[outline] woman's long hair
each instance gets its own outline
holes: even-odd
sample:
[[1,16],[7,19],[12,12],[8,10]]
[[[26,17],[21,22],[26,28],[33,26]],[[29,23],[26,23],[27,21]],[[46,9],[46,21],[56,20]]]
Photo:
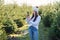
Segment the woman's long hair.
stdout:
[[[35,17],[33,21],[34,22],[35,22],[38,16],[37,12],[35,10]],[[31,18],[31,20],[34,16],[34,12]]]

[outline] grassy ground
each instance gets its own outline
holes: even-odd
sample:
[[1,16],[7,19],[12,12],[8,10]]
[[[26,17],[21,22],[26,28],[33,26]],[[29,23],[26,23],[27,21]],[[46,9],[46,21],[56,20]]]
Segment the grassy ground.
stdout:
[[[48,40],[49,31],[50,29],[49,28],[45,28],[42,23],[39,25],[39,31],[38,29],[39,33],[39,40]],[[21,40],[30,40],[29,35],[30,34],[25,35],[24,37],[20,37]]]
[[[39,25],[39,31],[38,29],[39,33],[39,40],[48,40],[49,31],[50,29],[49,28],[45,28],[42,23]],[[29,35],[29,33],[25,35],[24,34],[20,34],[16,36],[15,34],[15,38],[19,39],[20,40],[30,40]],[[29,28],[25,25],[26,26],[19,29],[22,30],[23,30],[23,31],[28,29]]]

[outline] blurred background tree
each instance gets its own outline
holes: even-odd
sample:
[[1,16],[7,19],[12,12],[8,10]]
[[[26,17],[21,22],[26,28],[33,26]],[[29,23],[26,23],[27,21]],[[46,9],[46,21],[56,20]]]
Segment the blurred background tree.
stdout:
[[[27,25],[25,19],[24,19],[26,16],[27,10],[31,15],[32,13],[32,6],[28,6],[25,4],[22,5],[24,6],[20,6],[15,3],[16,4],[3,5],[4,4],[4,0],[0,0],[0,39],[2,40],[6,40],[7,39],[7,35],[10,34],[14,33],[14,32],[21,30],[18,28],[22,28],[23,26],[23,29],[26,27],[24,26]],[[41,23],[39,25],[39,36],[41,37],[40,40],[44,40],[42,39],[47,40],[60,40],[60,3],[56,2],[55,4],[51,5],[51,4],[44,6],[40,6],[39,9],[39,14],[41,14],[42,20],[41,18]],[[27,27],[26,28],[29,29]],[[18,30],[18,29],[19,29],[20,30]],[[24,31],[26,30],[23,30]],[[26,36],[27,36],[27,35],[26,34]],[[28,40],[28,37],[27,38]]]

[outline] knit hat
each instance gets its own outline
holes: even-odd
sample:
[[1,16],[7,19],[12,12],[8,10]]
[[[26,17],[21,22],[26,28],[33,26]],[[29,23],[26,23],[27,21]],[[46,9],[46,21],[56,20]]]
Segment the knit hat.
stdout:
[[38,14],[38,10],[39,10],[37,6],[35,7],[33,7],[33,11],[36,11]]

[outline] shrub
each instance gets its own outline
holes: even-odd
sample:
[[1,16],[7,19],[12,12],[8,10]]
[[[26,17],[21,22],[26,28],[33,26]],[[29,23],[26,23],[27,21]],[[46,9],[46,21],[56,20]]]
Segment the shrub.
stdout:
[[57,40],[59,39],[60,40],[60,10],[59,12],[58,10],[56,19],[56,23],[57,27],[56,25],[56,31],[55,29],[56,33]]
[[51,15],[53,14],[45,14],[47,15],[43,17],[43,23],[45,27],[51,27],[51,25],[53,22],[52,16]]
[[57,26],[60,27],[60,11],[58,11],[56,21],[57,19]]
[[17,19],[13,21],[16,22],[16,23],[18,27],[18,28],[23,26],[23,23],[19,20],[21,19]]
[[57,11],[56,15],[55,16],[54,21],[51,28],[50,27],[49,36],[49,40],[60,40],[60,11]]
[[9,34],[14,32],[14,27],[11,21],[11,20],[8,19],[3,23],[4,27],[1,27],[5,29],[3,30],[7,31],[5,32]]
[[0,40],[7,40],[7,36],[5,31],[0,29]]

